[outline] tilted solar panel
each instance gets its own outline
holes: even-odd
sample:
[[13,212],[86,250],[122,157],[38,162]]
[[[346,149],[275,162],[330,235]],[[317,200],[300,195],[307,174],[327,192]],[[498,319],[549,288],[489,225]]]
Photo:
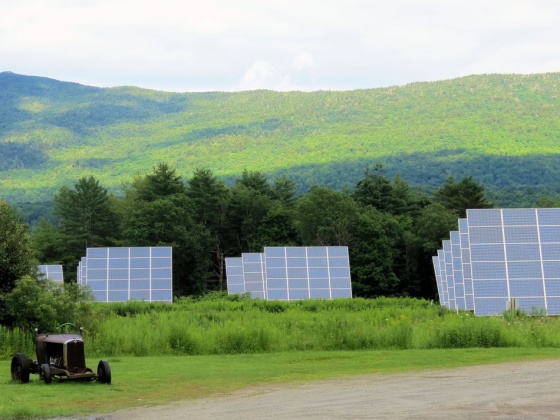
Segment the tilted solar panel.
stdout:
[[63,275],[63,269],[62,265],[54,264],[49,264],[45,265],[39,265],[38,268],[39,272],[44,278],[55,281],[60,282],[64,282]]
[[110,302],[136,300],[172,302],[172,247],[114,247],[112,248],[87,248],[85,260],[81,264],[86,275],[81,277],[91,289],[96,300]]

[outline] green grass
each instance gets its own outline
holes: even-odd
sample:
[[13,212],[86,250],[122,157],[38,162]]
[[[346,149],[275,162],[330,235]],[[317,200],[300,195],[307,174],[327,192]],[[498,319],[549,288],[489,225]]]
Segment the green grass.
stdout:
[[[157,405],[179,400],[200,398],[230,393],[245,387],[342,377],[365,374],[386,374],[404,371],[413,371],[515,361],[558,358],[558,349],[514,348],[488,349],[473,348],[446,350],[343,351],[319,351],[258,354],[201,356],[125,357],[110,359],[113,381],[112,385],[70,382],[44,385],[35,374],[27,385],[11,382],[9,371],[10,361],[0,361],[0,419],[49,418],[60,416],[72,416],[109,413],[122,408]],[[96,364],[97,360],[89,358],[88,365]]]

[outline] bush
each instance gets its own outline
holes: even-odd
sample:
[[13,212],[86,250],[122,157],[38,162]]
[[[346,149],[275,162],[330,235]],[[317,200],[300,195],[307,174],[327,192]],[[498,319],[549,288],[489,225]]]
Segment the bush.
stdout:
[[88,290],[76,284],[64,284],[48,280],[38,280],[26,276],[16,281],[14,290],[4,295],[5,311],[6,317],[9,321],[9,326],[24,329],[30,331],[37,327],[40,331],[55,331],[59,325],[68,322],[80,325],[93,330],[95,326],[91,314],[90,307],[86,304],[93,299]]

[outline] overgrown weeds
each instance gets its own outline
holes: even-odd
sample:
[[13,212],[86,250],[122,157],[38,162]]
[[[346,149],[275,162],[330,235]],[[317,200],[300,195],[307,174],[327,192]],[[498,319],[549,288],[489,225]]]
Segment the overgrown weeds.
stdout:
[[[476,348],[505,347],[560,347],[560,322],[557,318],[520,313],[510,313],[497,317],[478,317],[466,312],[455,313],[429,301],[406,298],[315,300],[288,302],[254,300],[244,296],[226,296],[216,294],[202,299],[186,298],[171,304],[132,302],[115,304],[91,303],[87,309],[93,329],[86,332],[86,350],[89,356],[113,357],[118,356],[231,354],[316,350],[419,349]],[[32,352],[31,333],[24,330],[0,328],[0,357],[6,358],[16,351]]]

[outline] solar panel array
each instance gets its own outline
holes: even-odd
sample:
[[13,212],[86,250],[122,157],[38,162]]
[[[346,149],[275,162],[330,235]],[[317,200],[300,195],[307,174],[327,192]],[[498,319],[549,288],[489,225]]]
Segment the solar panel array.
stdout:
[[111,248],[87,248],[86,256],[81,259],[77,269],[78,284],[88,285],[97,301],[111,302],[136,300],[172,302],[172,247],[113,247]]
[[527,312],[544,311],[551,315],[560,315],[560,209],[540,208],[538,209],[481,209],[467,210],[467,219],[459,219],[459,231],[450,232],[450,241],[443,241],[443,247],[433,259],[434,270],[441,304],[456,310],[473,310],[476,315],[502,314],[508,303],[515,301],[516,307]]
[[322,299],[345,298],[352,298],[352,293],[348,249],[344,246],[338,246],[326,247],[315,246],[311,247],[264,247],[264,253],[243,253],[240,258],[226,258],[227,285],[229,294],[250,292],[252,297],[270,300],[286,300],[286,301],[318,298]]
[[38,268],[39,273],[45,278],[51,280],[59,282],[63,282],[63,270],[62,265],[39,265]]

